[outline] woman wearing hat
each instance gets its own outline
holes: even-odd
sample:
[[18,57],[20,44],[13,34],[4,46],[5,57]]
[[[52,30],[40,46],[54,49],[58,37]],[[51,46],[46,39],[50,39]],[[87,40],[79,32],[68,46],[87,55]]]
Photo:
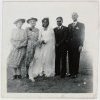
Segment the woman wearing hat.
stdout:
[[27,23],[31,26],[27,28],[26,27],[26,31],[28,39],[27,49],[26,54],[26,78],[28,78],[29,77],[28,72],[29,67],[31,62],[32,61],[34,56],[35,50],[37,44],[39,33],[39,29],[34,26],[36,26],[37,18],[31,18],[27,20]]
[[16,27],[14,30],[13,28],[11,40],[12,46],[13,47],[11,52],[9,56],[8,66],[11,66],[14,70],[13,79],[18,79],[16,78],[21,79],[21,66],[24,59],[26,49],[27,41],[27,36],[24,29],[22,29],[22,25],[25,23],[25,19],[18,19],[13,23],[17,26]]

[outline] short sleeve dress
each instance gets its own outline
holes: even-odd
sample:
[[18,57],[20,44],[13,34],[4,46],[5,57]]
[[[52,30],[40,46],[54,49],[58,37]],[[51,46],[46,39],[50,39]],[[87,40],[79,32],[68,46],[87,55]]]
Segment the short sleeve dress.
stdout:
[[26,51],[27,39],[27,35],[24,29],[19,29],[15,28],[17,29],[13,29],[12,33],[11,42],[13,48],[12,49],[9,55],[8,60],[8,66],[16,68],[19,67],[21,67],[21,65],[24,59]]
[[33,59],[35,51],[36,45],[38,40],[39,34],[39,29],[38,28],[34,28],[28,27],[27,29],[26,27],[26,31],[28,39],[27,49],[26,54],[26,66],[29,66],[30,64]]

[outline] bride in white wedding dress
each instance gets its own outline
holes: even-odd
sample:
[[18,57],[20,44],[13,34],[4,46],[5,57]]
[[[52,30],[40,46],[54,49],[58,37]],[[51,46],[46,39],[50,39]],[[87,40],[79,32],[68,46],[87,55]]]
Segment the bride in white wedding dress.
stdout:
[[41,31],[40,29],[39,43],[38,41],[39,46],[38,44],[35,51],[35,54],[33,60],[30,65],[29,70],[29,79],[33,80],[31,81],[36,81],[33,79],[39,75],[42,76],[43,74],[47,77],[51,77],[55,75],[55,38],[53,29],[49,27],[49,20],[48,18],[44,18],[42,21],[42,25],[43,27]]

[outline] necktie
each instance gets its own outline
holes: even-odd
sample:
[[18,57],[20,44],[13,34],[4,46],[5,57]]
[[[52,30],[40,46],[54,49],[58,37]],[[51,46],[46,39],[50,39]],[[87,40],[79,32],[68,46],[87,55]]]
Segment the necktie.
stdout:
[[60,27],[57,28],[60,29]]

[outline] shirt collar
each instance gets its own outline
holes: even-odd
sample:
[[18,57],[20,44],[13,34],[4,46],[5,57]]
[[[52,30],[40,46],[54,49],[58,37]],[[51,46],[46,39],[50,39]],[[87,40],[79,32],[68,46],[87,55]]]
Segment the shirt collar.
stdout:
[[75,22],[72,23],[76,25],[77,23],[77,22],[76,20]]
[[62,24],[61,26],[58,26],[58,29],[61,29],[62,28]]

